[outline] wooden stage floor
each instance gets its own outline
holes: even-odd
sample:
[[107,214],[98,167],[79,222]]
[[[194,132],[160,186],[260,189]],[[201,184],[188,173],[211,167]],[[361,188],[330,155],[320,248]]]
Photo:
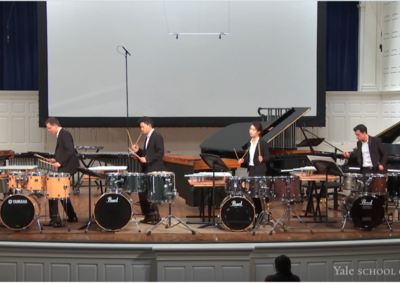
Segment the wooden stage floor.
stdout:
[[[161,225],[154,230],[151,235],[145,234],[154,226],[147,224],[139,224],[141,231],[140,233],[132,219],[126,227],[118,231],[106,232],[101,230],[95,223],[91,225],[88,233],[78,229],[88,221],[88,187],[82,187],[80,195],[73,195],[71,199],[79,219],[78,223],[70,223],[71,229],[69,233],[66,228],[43,227],[43,231],[40,234],[35,221],[26,230],[15,231],[0,227],[0,240],[31,241],[102,242],[123,242],[138,243],[143,242],[147,243],[154,242],[160,243],[177,242],[190,242],[197,243],[208,242],[212,243],[237,242],[273,242],[306,241],[372,239],[398,237],[400,233],[400,225],[394,224],[392,233],[384,222],[373,230],[365,231],[353,226],[351,219],[347,223],[344,232],[339,231],[343,220],[341,211],[329,210],[329,220],[335,220],[337,228],[320,224],[314,228],[315,223],[306,224],[313,229],[313,236],[306,227],[296,218],[291,213],[290,226],[286,232],[279,228],[275,229],[274,233],[270,235],[271,226],[260,227],[253,236],[251,232],[234,232],[213,227],[199,228],[199,224],[190,224],[189,226],[196,231],[195,236],[181,224],[167,229]],[[198,207],[191,207],[185,204],[185,200],[177,196],[171,213],[183,221],[200,222],[200,218],[186,218],[187,215],[199,215]],[[273,201],[270,210],[276,220],[285,209],[285,203]],[[42,224],[50,220],[44,215],[48,207],[45,197],[37,198],[41,204],[41,215],[40,220]],[[137,203],[138,199],[137,193],[132,193],[133,208],[138,220],[142,219],[140,208]],[[303,204],[297,204],[290,206],[300,215],[304,214],[306,199]],[[162,218],[168,214],[168,203],[160,204],[160,211]],[[95,187],[92,191],[92,206],[99,198],[99,191]],[[388,211],[393,211],[395,222],[397,219],[397,214],[392,207]],[[325,203],[321,203],[321,211],[325,212]],[[309,221],[313,219],[305,216],[302,220]],[[329,199],[329,207],[334,200]],[[172,219],[172,224],[177,223]],[[219,215],[219,209],[215,213]],[[60,205],[60,212],[63,211]]]

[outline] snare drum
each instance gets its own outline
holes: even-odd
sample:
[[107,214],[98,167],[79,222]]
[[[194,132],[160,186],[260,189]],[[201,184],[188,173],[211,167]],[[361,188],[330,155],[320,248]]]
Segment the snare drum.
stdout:
[[387,192],[387,175],[385,174],[365,174],[365,185],[366,183],[364,194],[367,195],[385,195]]
[[45,175],[40,172],[28,172],[27,175],[27,182],[26,189],[32,191],[37,192],[41,192],[45,190],[46,186],[46,175]]
[[271,195],[272,197],[271,190],[271,180],[269,177],[265,176],[256,176],[252,177],[248,177],[246,180],[247,185],[246,186],[246,192],[250,197],[254,198],[258,198],[265,197],[267,202],[269,202]]
[[299,177],[297,176],[276,176],[278,177],[274,177],[274,193],[273,191],[274,200],[279,201],[285,201],[290,202],[297,201],[301,201],[301,182]]
[[246,190],[246,182],[247,178],[246,177],[234,176],[230,176],[225,179],[226,187],[225,185],[225,190],[227,194],[236,195],[242,195]]
[[347,216],[349,215],[355,225],[359,228],[363,230],[369,230],[374,228],[378,226],[382,222],[384,215],[384,209],[382,204],[380,200],[376,197],[368,195],[363,196],[351,194],[345,198],[342,204],[342,213],[343,217]]
[[50,172],[47,176],[47,180],[46,184],[47,190],[47,198],[50,199],[62,199],[69,198],[70,196],[71,189],[70,188],[70,175],[71,174],[67,173]]
[[9,179],[9,180],[8,184],[9,188],[24,188],[25,183],[27,179],[26,178],[26,172],[16,171],[10,171],[8,175]]
[[0,211],[0,216],[1,220],[6,227],[13,230],[21,230],[26,228],[30,226],[36,217],[37,220],[40,216],[40,204],[36,198],[36,197],[29,195],[12,195],[5,198],[1,206]]
[[252,227],[253,223],[255,219],[255,208],[252,200],[244,195],[242,196],[233,196],[231,195],[226,197],[223,201],[221,205],[220,216],[222,224],[228,229],[232,231],[242,231]]
[[129,195],[124,192],[107,192],[102,195],[95,204],[94,211],[94,217],[97,224],[102,228],[106,230],[115,231],[119,230],[123,228],[128,225],[132,217],[132,204],[133,202]]
[[117,188],[122,188],[125,180],[124,179],[124,174],[122,173],[117,173],[113,172],[111,173],[107,173],[106,176],[107,176],[106,181],[106,190],[115,191],[119,189]]
[[148,200],[151,202],[156,202],[161,203],[170,201],[174,201],[176,195],[175,182],[175,175],[173,172],[161,171],[159,172],[152,172],[148,173],[149,182],[148,193]]
[[128,193],[138,193],[143,192],[145,191],[148,184],[149,175],[143,173],[129,172],[131,173],[126,173],[122,175],[123,181],[124,179],[123,186],[123,191],[127,192]]
[[362,181],[363,176],[362,174],[350,173],[344,173],[343,176],[343,189],[352,191],[357,192],[361,192],[363,186],[363,182]]

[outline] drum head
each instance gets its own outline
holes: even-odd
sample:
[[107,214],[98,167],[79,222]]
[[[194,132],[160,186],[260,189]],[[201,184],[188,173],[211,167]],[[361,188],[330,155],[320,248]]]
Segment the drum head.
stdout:
[[255,216],[255,210],[252,201],[244,197],[235,196],[237,197],[227,197],[221,206],[221,220],[224,225],[229,229],[233,231],[241,231],[246,229],[251,226],[254,220]]
[[95,220],[98,225],[104,229],[109,230],[117,230],[121,229],[126,226],[129,222],[131,218],[132,214],[132,202],[128,196],[127,198],[124,194],[112,193],[103,194],[95,204],[94,213]]
[[362,196],[356,199],[355,199],[350,210],[350,215],[355,225],[360,228],[367,230],[372,229],[376,227],[383,221],[384,215],[384,210],[381,202],[378,198],[371,196]]
[[5,199],[2,204],[0,213],[2,222],[9,228],[14,229],[22,229],[28,227],[34,219],[35,213],[34,205],[31,200],[26,197],[22,195],[14,195]]

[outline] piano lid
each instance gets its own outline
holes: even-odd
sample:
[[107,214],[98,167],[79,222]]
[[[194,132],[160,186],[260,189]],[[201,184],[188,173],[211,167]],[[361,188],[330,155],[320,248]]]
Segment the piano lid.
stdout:
[[400,135],[400,122],[397,123],[386,129],[380,133],[374,136],[380,138],[382,141],[382,143],[393,143]]
[[[228,151],[233,152],[235,148],[237,152],[243,151],[247,148],[247,144],[250,140],[249,133],[249,129],[251,122],[245,123],[235,123],[221,129],[203,141],[200,145],[202,152],[213,151]],[[303,107],[304,108],[292,108],[273,122],[261,122],[264,129],[260,136],[266,141],[269,142],[304,115],[311,109]]]

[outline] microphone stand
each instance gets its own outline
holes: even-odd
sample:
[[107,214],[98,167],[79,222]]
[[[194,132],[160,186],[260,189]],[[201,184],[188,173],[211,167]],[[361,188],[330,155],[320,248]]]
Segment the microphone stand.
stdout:
[[[127,132],[129,129],[129,110],[128,87],[128,63],[127,58],[128,54],[130,57],[131,55],[125,47],[121,46],[125,52],[125,54],[122,53],[118,51],[118,47],[117,46],[117,51],[125,56],[125,66],[126,84],[126,122]],[[129,149],[129,137],[127,137],[127,145]],[[128,149],[128,153],[129,155],[129,151]]]

